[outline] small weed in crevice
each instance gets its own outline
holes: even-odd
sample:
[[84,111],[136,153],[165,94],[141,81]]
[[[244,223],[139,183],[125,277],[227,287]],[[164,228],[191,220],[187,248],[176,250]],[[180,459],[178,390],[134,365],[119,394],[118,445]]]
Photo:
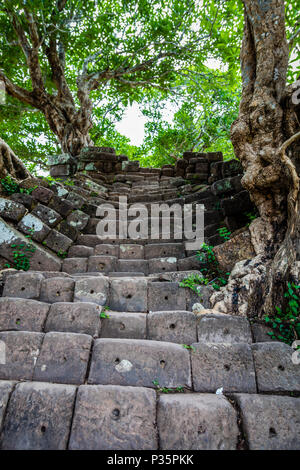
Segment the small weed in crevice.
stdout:
[[[30,259],[33,255],[36,249],[31,242],[28,243],[23,242],[19,244],[13,244],[9,246],[12,250],[13,259],[12,264],[8,263],[4,264],[6,268],[13,268],[19,270],[28,271],[30,268]],[[26,237],[31,241],[31,235],[26,235]],[[30,231],[33,232],[33,229]]]
[[184,391],[184,387],[180,386],[173,388],[161,387],[157,379],[156,379],[151,382],[155,385],[155,386],[158,392],[165,393],[183,393]]

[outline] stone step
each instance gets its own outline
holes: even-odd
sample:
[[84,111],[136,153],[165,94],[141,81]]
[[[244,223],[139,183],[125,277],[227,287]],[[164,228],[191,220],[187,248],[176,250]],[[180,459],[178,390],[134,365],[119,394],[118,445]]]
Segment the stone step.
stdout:
[[244,436],[250,450],[292,450],[299,449],[299,437],[300,399],[287,396],[246,394],[234,394],[232,402],[222,395],[195,393],[156,394],[151,388],[112,385],[84,385],[78,386],[36,382],[15,383],[11,381],[0,381],[0,390],[2,401],[2,407],[0,411],[0,426],[1,430],[0,445],[2,450],[138,450],[157,450],[159,441],[159,450],[233,450],[237,448],[239,440],[238,414],[233,403],[238,404]]

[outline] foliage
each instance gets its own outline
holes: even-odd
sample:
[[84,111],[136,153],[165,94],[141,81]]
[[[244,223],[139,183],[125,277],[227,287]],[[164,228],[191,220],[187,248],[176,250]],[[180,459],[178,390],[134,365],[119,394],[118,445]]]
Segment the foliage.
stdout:
[[286,343],[290,345],[296,340],[300,338],[300,296],[298,290],[300,289],[300,285],[296,285],[293,283],[288,282],[287,285],[288,289],[284,296],[286,300],[285,308],[276,307],[276,316],[265,316],[264,320],[267,325],[272,328],[272,332],[268,333],[272,338]]
[[[5,266],[7,268],[13,268],[19,270],[28,271],[30,268],[30,258],[34,253],[36,249],[31,242],[27,243],[13,244],[9,247],[13,249],[12,253],[13,255],[13,261],[12,266],[10,263],[6,263]],[[27,239],[31,240],[31,235],[26,235]]]
[[20,193],[31,194],[31,193],[36,187],[36,186],[32,188],[21,188],[13,179],[10,175],[7,175],[6,177],[0,180],[1,186],[4,192],[4,194],[9,195],[16,193]]
[[165,393],[180,393],[184,392],[184,388],[181,386],[179,386],[173,389],[165,387],[161,387],[157,379],[156,379],[151,382],[155,385],[158,391],[158,392]]
[[216,230],[218,231],[220,237],[224,239],[226,241],[230,239],[231,232],[225,227],[222,227]]

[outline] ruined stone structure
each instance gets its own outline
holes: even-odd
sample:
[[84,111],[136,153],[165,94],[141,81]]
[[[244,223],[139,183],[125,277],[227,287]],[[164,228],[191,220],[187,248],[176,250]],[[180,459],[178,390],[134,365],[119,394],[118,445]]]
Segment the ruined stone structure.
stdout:
[[[223,315],[211,309],[210,298],[213,291],[211,286],[200,286],[198,294],[178,284],[191,274],[199,274],[200,261],[196,254],[187,251],[185,239],[118,239],[100,240],[96,234],[98,205],[109,202],[118,209],[118,197],[126,195],[129,203],[144,202],[148,207],[152,202],[205,204],[205,241],[211,245],[219,245],[223,240],[216,230],[223,226],[233,232],[248,223],[246,213],[254,210],[247,193],[241,187],[240,167],[237,161],[223,162],[221,153],[198,154],[188,153],[173,166],[168,165],[160,169],[140,168],[138,163],[116,155],[113,149],[88,148],[76,160],[66,155],[51,158],[51,174],[64,180],[51,185],[43,182],[30,194],[18,193],[0,198],[0,249],[2,272],[2,294],[0,304],[0,449],[186,449],[300,449],[300,365],[292,361],[293,348],[271,340],[265,327],[242,316]],[[7,262],[15,263],[23,249],[31,269],[25,272],[5,268]]]

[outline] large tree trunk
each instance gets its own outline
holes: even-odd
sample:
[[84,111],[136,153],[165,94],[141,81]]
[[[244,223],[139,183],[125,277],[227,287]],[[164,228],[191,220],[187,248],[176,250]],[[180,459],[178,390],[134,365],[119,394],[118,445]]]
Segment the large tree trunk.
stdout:
[[[231,279],[227,288],[227,311],[228,309],[228,291],[232,297],[234,282],[236,292],[244,291],[252,284],[248,297],[259,289],[261,294],[256,296],[250,310],[260,315],[273,310],[275,305],[281,305],[286,282],[290,278],[291,268],[299,257],[299,179],[295,167],[299,122],[296,108],[291,101],[291,88],[286,89],[286,74],[288,65],[289,49],[285,32],[285,23],[284,0],[244,0],[244,34],[241,52],[241,63],[243,87],[239,116],[232,126],[231,135],[236,156],[241,160],[244,170],[242,182],[258,209],[260,217],[251,224],[250,229],[253,245],[259,257],[252,267],[256,269],[259,263],[264,265],[260,277],[256,272],[249,285],[249,267],[242,268],[238,281]],[[220,301],[220,295],[214,298]]]
[[50,128],[57,136],[63,152],[68,153],[74,156],[78,155],[83,147],[92,145],[92,141],[89,135],[89,131],[92,126],[92,118],[91,120],[92,111],[90,102],[83,108],[77,110],[73,101],[59,94],[58,96],[54,98],[47,96],[45,102],[40,109],[44,114]]
[[16,156],[12,150],[5,142],[5,141],[0,138],[0,179],[7,177],[5,176],[10,176],[16,180],[21,181],[31,176],[30,172],[27,169],[20,159]]

